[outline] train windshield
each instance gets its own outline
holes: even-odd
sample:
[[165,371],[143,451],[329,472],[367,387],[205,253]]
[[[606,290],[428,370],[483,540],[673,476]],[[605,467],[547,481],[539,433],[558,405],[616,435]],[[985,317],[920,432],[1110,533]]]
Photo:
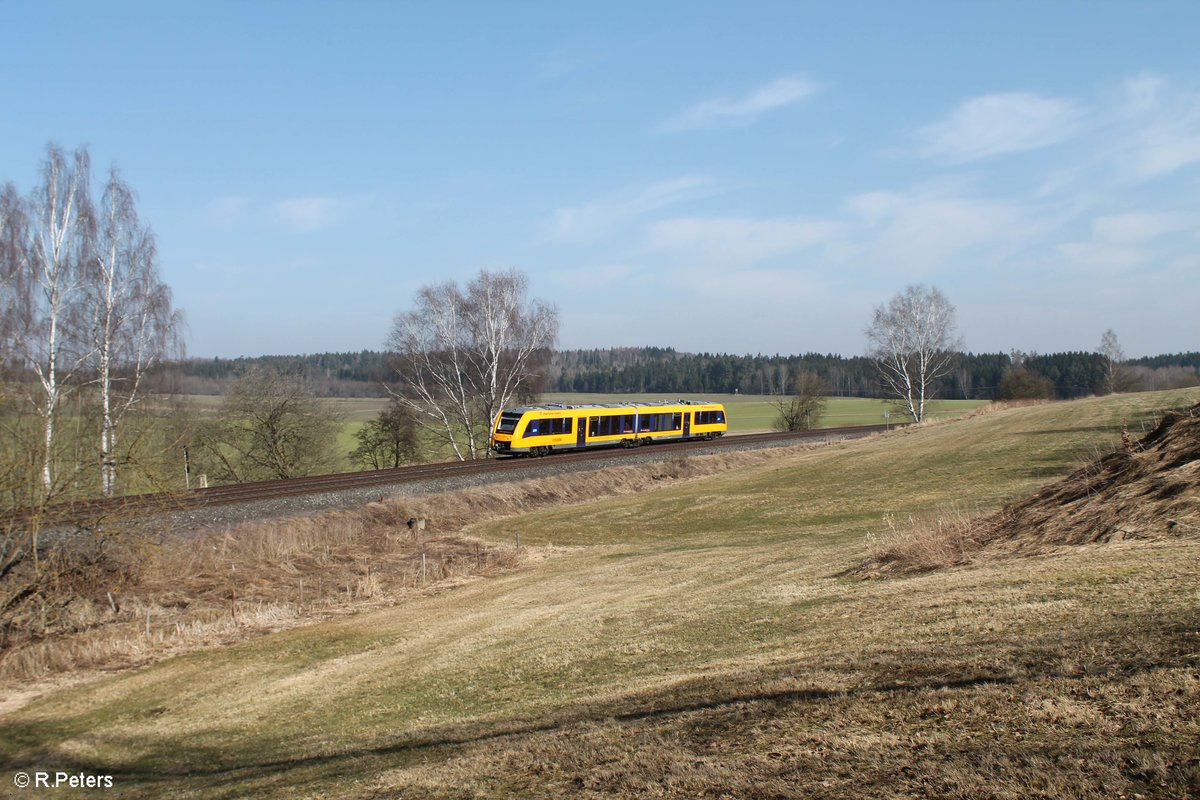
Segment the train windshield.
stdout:
[[497,432],[502,433],[513,433],[522,415],[511,412],[502,412],[499,423],[497,428]]

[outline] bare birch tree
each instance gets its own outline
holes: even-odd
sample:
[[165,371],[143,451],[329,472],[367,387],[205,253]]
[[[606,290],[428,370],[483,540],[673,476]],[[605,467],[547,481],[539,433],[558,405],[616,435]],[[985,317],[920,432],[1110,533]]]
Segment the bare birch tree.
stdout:
[[1120,373],[1125,359],[1125,354],[1113,329],[1109,328],[1102,335],[1097,351],[1105,360],[1104,368],[1105,392],[1110,393],[1120,391],[1119,384]]
[[453,282],[421,288],[414,298],[415,309],[397,315],[388,342],[400,380],[394,397],[415,411],[423,426],[435,432],[461,461],[486,456],[489,427],[500,410],[526,391],[556,342],[558,325],[557,310],[542,301],[527,299],[528,278],[517,269],[496,272],[482,271],[463,291]]
[[23,266],[15,282],[11,335],[15,359],[36,375],[39,392],[31,399],[41,420],[41,485],[44,500],[55,493],[55,426],[61,403],[72,388],[72,380],[90,355],[81,335],[84,294],[84,268],[90,253],[94,220],[89,194],[90,164],[86,149],[79,149],[69,158],[58,146],[49,145],[42,170],[42,181],[30,200]]
[[955,332],[955,308],[939,290],[921,285],[910,285],[887,304],[876,307],[871,324],[865,330],[868,341],[868,355],[874,360],[886,391],[903,404],[908,414],[918,423],[924,420],[926,403],[932,396],[937,380],[950,372],[956,353],[962,346]]
[[87,272],[88,303],[91,316],[91,348],[95,361],[95,378],[99,392],[100,414],[99,457],[102,495],[111,497],[116,490],[118,431],[127,412],[143,399],[146,373],[180,348],[177,334],[181,326],[181,316],[173,310],[170,290],[159,277],[154,236],[148,228],[142,225],[136,212],[133,193],[113,167],[104,191],[99,219],[97,244]]

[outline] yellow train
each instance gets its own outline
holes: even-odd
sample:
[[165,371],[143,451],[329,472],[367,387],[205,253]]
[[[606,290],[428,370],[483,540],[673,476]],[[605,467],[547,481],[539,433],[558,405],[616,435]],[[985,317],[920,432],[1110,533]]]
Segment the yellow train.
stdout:
[[545,455],[551,452],[617,446],[633,447],[656,441],[711,439],[724,435],[727,429],[726,413],[723,404],[694,401],[664,401],[624,404],[548,404],[527,406],[503,411],[496,417],[491,438],[491,448],[499,455]]

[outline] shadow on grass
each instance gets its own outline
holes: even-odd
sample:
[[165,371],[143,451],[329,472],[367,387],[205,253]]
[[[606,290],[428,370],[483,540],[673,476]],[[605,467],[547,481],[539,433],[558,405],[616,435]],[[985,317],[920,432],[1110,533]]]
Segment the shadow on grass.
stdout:
[[[545,734],[571,734],[571,729],[596,724],[631,726],[709,712],[768,717],[797,705],[862,700],[882,708],[919,694],[1056,680],[1071,683],[1098,678],[1119,682],[1159,669],[1200,667],[1200,638],[1193,621],[1157,619],[1134,626],[1142,636],[1131,637],[1127,626],[1115,624],[1107,631],[1026,640],[1013,649],[992,641],[978,664],[969,663],[979,652],[924,650],[917,661],[905,650],[883,650],[864,655],[862,664],[815,665],[822,670],[861,676],[861,686],[837,690],[797,684],[805,679],[794,664],[733,676],[697,678],[662,691],[613,704],[585,703],[530,719],[467,722],[400,734],[394,740],[292,757],[241,757],[230,748],[202,748],[177,740],[163,740],[138,764],[122,765],[48,753],[26,757],[19,763],[7,755],[0,760],[6,770],[50,769],[76,773],[112,775],[123,796],[195,795],[222,798],[284,792],[298,794],[373,777],[387,771],[420,764],[437,763],[460,755],[463,748]],[[58,738],[55,724],[24,723],[5,727],[6,750],[20,749],[29,754]],[[288,750],[288,742],[258,738],[259,752],[277,754]],[[1094,662],[1083,670],[1066,664],[1078,655]],[[128,739],[131,751],[146,750],[144,739]],[[105,746],[120,748],[120,739],[105,737]]]
[[[378,769],[392,769],[451,755],[440,751],[502,740],[555,732],[588,723],[626,724],[655,721],[700,712],[716,711],[749,704],[785,705],[878,695],[970,688],[979,686],[1012,684],[1018,679],[1010,675],[981,675],[928,683],[904,682],[871,685],[847,690],[792,688],[728,694],[708,699],[690,697],[684,700],[659,704],[653,698],[641,708],[615,713],[596,706],[577,707],[566,713],[537,720],[455,725],[428,732],[416,732],[391,743],[294,758],[267,759],[254,763],[220,764],[229,759],[229,751],[181,746],[169,747],[173,759],[190,765],[182,768],[127,768],[62,756],[45,757],[36,763],[0,763],[4,771],[33,769],[113,776],[115,784],[127,792],[139,787],[156,796],[165,788],[160,784],[182,780],[203,787],[205,796],[242,797],[253,786],[256,792],[275,778],[285,774],[303,781],[305,771],[318,772],[309,778],[324,783]],[[4,732],[12,744],[44,740],[48,731],[40,725],[14,725]],[[230,794],[211,793],[222,787]],[[386,762],[374,766],[374,759]]]

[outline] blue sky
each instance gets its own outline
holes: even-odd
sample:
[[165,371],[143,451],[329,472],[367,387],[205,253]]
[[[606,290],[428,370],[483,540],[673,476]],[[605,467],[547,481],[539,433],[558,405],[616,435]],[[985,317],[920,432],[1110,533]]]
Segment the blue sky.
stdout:
[[724,3],[40,2],[5,0],[0,95],[0,178],[30,189],[47,142],[89,147],[97,175],[115,162],[138,194],[140,213],[158,234],[163,274],[189,321],[189,353],[226,356],[382,348],[393,317],[424,283],[472,278],[481,268],[519,267],[530,276],[534,294],[558,305],[563,348],[656,345],[689,351],[862,353],[871,310],[910,283],[936,284],[956,305],[966,346],[975,352],[1092,350],[1111,326],[1130,356],[1200,348],[1200,45],[1200,2]]

